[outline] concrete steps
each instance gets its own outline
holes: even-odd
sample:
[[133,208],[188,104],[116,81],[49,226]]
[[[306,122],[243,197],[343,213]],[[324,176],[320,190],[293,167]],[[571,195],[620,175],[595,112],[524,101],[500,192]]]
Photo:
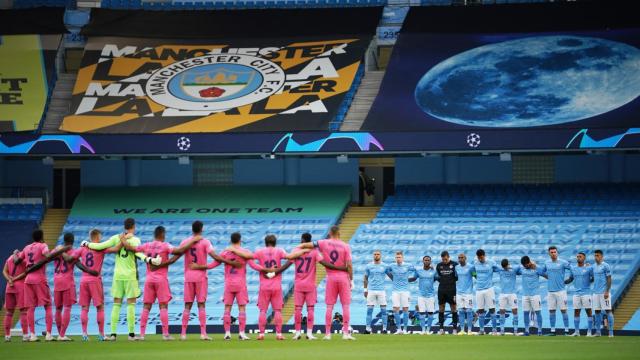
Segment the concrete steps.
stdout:
[[340,128],[341,131],[356,131],[361,129],[363,123],[366,118],[375,98],[377,95],[384,75],[384,71],[367,71],[365,74],[351,104],[346,116]]
[[622,299],[618,306],[614,309],[615,317],[615,324],[614,328],[617,330],[621,330],[629,321],[640,307],[640,284],[639,273],[636,273],[631,286]]
[[42,133],[62,133],[59,128],[65,116],[69,115],[71,106],[72,92],[77,78],[77,74],[65,73],[60,73],[55,85],[42,129]]

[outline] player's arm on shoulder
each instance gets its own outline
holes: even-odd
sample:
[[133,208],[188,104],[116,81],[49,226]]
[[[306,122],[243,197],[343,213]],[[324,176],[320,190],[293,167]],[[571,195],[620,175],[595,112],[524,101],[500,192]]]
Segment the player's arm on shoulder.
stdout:
[[566,280],[565,278],[564,284],[570,284],[574,279],[573,273],[571,272],[569,277]]
[[105,241],[98,243],[90,243],[86,246],[90,249],[98,251],[103,251],[110,248],[115,246],[120,242],[119,239],[119,235],[115,235]]
[[291,253],[287,254],[286,253],[285,259],[289,260],[293,260],[305,254],[306,254],[313,250],[311,249],[305,249],[295,248]]
[[193,238],[192,240],[188,242],[181,245],[182,246],[175,247],[171,250],[171,254],[174,255],[181,255],[183,254],[193,246],[197,241],[193,241],[195,240]]
[[387,267],[385,270],[385,274],[392,280],[393,280],[393,272],[391,268],[392,267]]
[[243,259],[248,260],[253,259],[254,257],[252,253],[248,251],[244,251],[239,249],[232,246],[231,246],[226,249],[226,250],[231,252],[238,256],[242,257]]

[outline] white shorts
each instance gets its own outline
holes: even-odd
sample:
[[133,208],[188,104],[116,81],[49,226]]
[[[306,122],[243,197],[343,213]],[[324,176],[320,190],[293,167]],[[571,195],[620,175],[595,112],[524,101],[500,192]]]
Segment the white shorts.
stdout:
[[559,306],[562,311],[567,310],[567,294],[566,290],[562,290],[555,292],[549,292],[547,296],[548,308],[551,311],[555,311]]
[[426,312],[429,313],[434,313],[436,308],[436,298],[434,297],[418,297],[418,311],[422,313]]
[[386,291],[382,290],[369,290],[367,296],[366,300],[367,302],[367,306],[386,306],[387,304],[386,295]]
[[456,305],[457,309],[473,309],[474,303],[472,294],[457,294],[456,297]]
[[573,307],[575,310],[584,309],[591,309],[592,307],[592,296],[590,295],[574,295],[573,298]]
[[593,294],[592,297],[593,310],[598,310],[609,311],[612,309],[611,302],[611,296],[607,299],[604,298],[604,294]]
[[484,310],[495,309],[495,293],[493,288],[482,290],[476,290],[476,302],[478,310]]
[[500,294],[499,297],[499,309],[502,310],[509,310],[518,309],[518,302],[517,295],[515,294]]
[[394,308],[407,308],[409,307],[410,299],[410,292],[408,291],[402,291],[400,292],[392,292],[392,303]]
[[534,311],[540,311],[541,309],[541,299],[540,295],[527,296],[525,295],[522,297],[523,311],[527,312]]

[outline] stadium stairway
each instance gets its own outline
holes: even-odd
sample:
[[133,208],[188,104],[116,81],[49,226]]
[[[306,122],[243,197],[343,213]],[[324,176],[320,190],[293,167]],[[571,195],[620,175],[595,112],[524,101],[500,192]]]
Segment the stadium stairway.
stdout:
[[[340,227],[341,237],[344,242],[349,242],[360,225],[370,223],[376,216],[381,207],[370,207],[350,206],[342,218],[339,224]],[[286,295],[286,301],[283,307],[283,324],[288,324],[294,314],[294,306],[292,292]],[[326,273],[324,266],[318,264],[316,274],[316,285],[320,284],[325,277]]]
[[625,326],[631,319],[635,313],[640,307],[640,284],[639,273],[636,273],[631,285],[619,304],[615,309],[616,324],[615,325],[616,330],[622,330]]
[[[69,209],[53,209],[49,208],[46,212],[43,220],[41,224],[41,228],[44,233],[44,237],[45,241],[50,248],[55,247],[61,233],[69,215],[70,211]],[[76,246],[79,246],[80,239],[76,239]]]
[[60,73],[53,92],[42,129],[43,133],[62,133],[59,129],[61,123],[64,117],[69,114],[73,88],[76,80],[77,74]]
[[351,104],[348,112],[340,128],[340,131],[356,131],[360,129],[372,105],[374,100],[378,93],[384,75],[384,71],[367,71],[364,76]]

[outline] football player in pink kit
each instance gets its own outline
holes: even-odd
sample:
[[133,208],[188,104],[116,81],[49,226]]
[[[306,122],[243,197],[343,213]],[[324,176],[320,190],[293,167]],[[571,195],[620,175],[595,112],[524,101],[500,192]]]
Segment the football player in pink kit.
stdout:
[[[64,246],[70,248],[54,259],[54,303],[56,308],[55,321],[59,336],[56,341],[72,341],[66,335],[66,331],[70,322],[72,305],[76,303],[76,291],[73,268],[78,256],[80,249],[76,250],[71,249],[74,242],[74,236],[71,232],[64,235]],[[88,271],[80,262],[77,266],[84,271]],[[57,247],[56,250],[62,249]]]
[[25,278],[24,297],[24,305],[27,309],[27,319],[30,336],[29,341],[34,342],[39,340],[35,332],[35,322],[34,313],[37,306],[45,307],[46,341],[52,341],[53,339],[51,332],[53,324],[53,319],[51,307],[51,296],[46,274],[46,264],[54,259],[64,252],[71,248],[66,246],[55,251],[50,252],[44,241],[42,230],[33,230],[32,237],[33,243],[26,246],[20,254],[20,258],[26,262],[26,272],[16,278]]
[[[75,266],[83,265],[86,269],[79,268],[83,271],[80,282],[79,303],[81,307],[81,313],[80,318],[82,330],[82,337],[83,341],[88,341],[88,334],[87,332],[89,307],[92,301],[96,309],[97,321],[99,333],[98,340],[103,341],[105,337],[104,330],[105,317],[104,310],[104,294],[101,273],[105,253],[116,253],[120,251],[120,246],[116,246],[102,251],[92,250],[87,247],[81,247],[75,255],[80,259]],[[98,229],[92,229],[89,235],[91,243],[100,243],[102,234]]]
[[201,333],[201,340],[210,341],[211,339],[206,332],[206,305],[208,286],[208,279],[206,271],[207,267],[207,254],[219,263],[232,264],[228,266],[240,265],[230,262],[217,254],[209,240],[202,238],[203,224],[201,221],[195,221],[192,225],[193,236],[184,240],[180,245],[182,247],[195,240],[197,241],[191,246],[187,246],[188,251],[185,252],[184,265],[185,280],[184,291],[184,295],[185,307],[182,316],[182,323],[181,340],[186,340],[186,331],[190,316],[190,311],[192,307],[194,300],[198,302],[198,315]]
[[[249,340],[245,333],[246,321],[246,305],[248,302],[248,294],[246,282],[246,259],[252,256],[251,252],[241,247],[241,234],[236,232],[231,235],[231,246],[221,253],[222,257],[227,260],[239,263],[239,267],[227,264],[225,264],[225,283],[223,300],[225,304],[223,318],[223,322],[225,333],[224,340],[231,340],[230,330],[231,324],[231,309],[235,300],[238,304],[239,314],[238,318],[239,322],[239,340]],[[211,267],[216,266],[213,263]]]
[[299,248],[311,248],[315,247],[319,249],[323,257],[329,261],[333,266],[346,266],[347,271],[345,271],[327,268],[327,279],[325,301],[326,305],[325,322],[325,335],[324,340],[331,340],[331,326],[333,311],[338,295],[342,304],[343,326],[343,340],[356,340],[349,332],[351,293],[353,286],[353,279],[351,253],[350,246],[339,239],[339,228],[336,226],[332,226],[329,233],[330,238],[325,240],[320,240],[311,244],[307,243],[301,244]]
[[168,304],[172,297],[169,285],[168,274],[169,255],[181,255],[193,245],[201,239],[195,236],[191,240],[176,248],[165,242],[166,229],[162,226],[157,226],[154,231],[154,241],[138,246],[132,246],[123,239],[120,243],[129,251],[144,253],[148,257],[152,258],[161,257],[162,263],[157,267],[147,263],[147,277],[146,277],[143,295],[143,309],[140,320],[140,336],[136,339],[144,342],[149,314],[151,307],[157,298],[160,310],[160,317],[162,328],[163,340],[168,341],[173,340],[168,331]]
[[28,340],[27,312],[24,306],[24,302],[23,298],[24,292],[24,280],[20,280],[14,281],[14,277],[25,272],[25,264],[20,258],[19,250],[15,250],[11,256],[6,261],[3,268],[3,275],[7,282],[5,293],[5,309],[6,309],[4,321],[5,337],[5,341],[8,342],[11,340],[11,330],[13,322],[13,316],[16,310],[20,310],[20,320],[23,336],[23,341]]
[[[275,247],[277,240],[275,235],[267,235],[264,240],[265,247],[254,252],[253,257],[248,254],[242,253],[234,248],[230,249],[234,253],[247,259],[249,266],[256,270],[261,272],[260,281],[258,305],[259,311],[259,335],[257,340],[264,340],[264,336],[267,320],[267,311],[270,303],[274,313],[274,319],[276,330],[276,340],[284,340],[282,333],[282,309],[283,305],[282,282],[282,276],[278,273],[269,273],[266,269],[280,268],[282,259],[291,260],[305,253],[309,252],[309,250],[300,250],[296,253],[289,255],[283,249]],[[254,263],[253,259],[258,260],[258,264]]]

